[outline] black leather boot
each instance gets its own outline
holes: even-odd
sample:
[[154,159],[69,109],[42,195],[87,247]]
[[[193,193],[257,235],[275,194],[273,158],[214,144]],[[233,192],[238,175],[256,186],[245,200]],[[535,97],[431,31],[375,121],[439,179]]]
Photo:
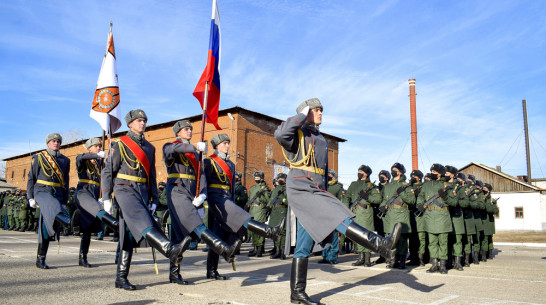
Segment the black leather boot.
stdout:
[[353,221],[348,227],[346,233],[346,237],[355,242],[368,249],[377,253],[386,258],[390,258],[392,259],[395,255],[396,251],[397,250],[393,249],[396,245],[402,232],[402,226],[400,223],[396,223],[392,232],[389,236],[385,237],[378,235],[373,232],[366,229]]
[[420,253],[419,255],[418,253],[419,265],[420,266],[425,266],[424,259],[424,254]]
[[461,262],[462,257],[455,257],[455,267],[458,271],[462,271],[464,270],[462,265]]
[[390,258],[386,259],[386,266],[384,266],[388,269],[392,269],[394,265],[394,258]]
[[386,259],[384,257],[380,256],[374,263],[375,264],[380,264],[386,262]]
[[472,252],[473,256],[472,254],[473,258],[472,259],[474,264],[479,264],[479,259],[478,255],[479,256],[477,252],[474,251]]
[[146,240],[152,247],[156,249],[166,257],[174,264],[178,264],[180,258],[183,252],[188,248],[191,241],[191,236],[186,236],[182,242],[176,244],[171,242],[162,232],[154,227],[152,227],[146,234]]
[[406,255],[399,255],[399,262],[398,269],[402,270],[405,269],[406,265]]
[[371,267],[372,265],[371,261],[370,263],[371,253],[369,252],[365,252],[364,255],[364,262],[363,266],[367,267]]
[[352,263],[353,266],[359,266],[364,265],[365,261],[365,254],[364,252],[360,252],[359,254],[358,252],[358,258],[356,262]]
[[266,253],[271,255],[275,255],[277,251],[277,247],[275,244],[274,247],[272,249],[265,252]]
[[207,256],[207,271],[206,275],[207,279],[223,280],[227,280],[227,277],[219,274],[217,270],[219,258],[219,255],[214,252],[215,251],[209,250]]
[[262,245],[257,247],[256,257],[261,257],[263,256],[264,246],[265,245]]
[[431,258],[431,268],[426,271],[427,273],[431,273],[438,272],[439,270],[438,259],[436,258]]
[[91,238],[90,234],[86,232],[82,235],[81,240],[79,256],[79,266],[82,266],[87,268],[91,268],[92,266],[88,263],[87,258],[87,256],[90,244]]
[[487,262],[486,251],[482,251],[484,250],[480,251],[481,259],[481,261],[486,262]]
[[446,260],[440,260],[440,265],[439,270],[441,274],[447,274],[448,272],[446,266],[446,262],[447,264]]
[[108,214],[104,214],[101,218],[102,222],[109,227],[115,232],[117,232],[119,229],[119,221],[115,218],[112,216]]
[[291,295],[290,297],[291,303],[298,304],[303,304],[316,305],[321,304],[314,301],[309,298],[305,291],[306,287],[307,276],[308,262],[308,258],[293,258],[291,270],[290,283]]
[[488,256],[487,257],[488,259],[492,259],[493,257],[493,251],[494,250],[490,249],[488,251]]
[[233,262],[235,253],[240,247],[241,243],[241,239],[237,239],[232,245],[229,245],[222,240],[211,231],[208,228],[201,233],[201,239],[210,247],[208,248],[212,250],[219,255],[220,255],[229,263]]
[[284,250],[279,247],[275,246],[274,248],[274,252],[273,253],[270,257],[272,259],[276,259],[280,258],[283,251]]
[[248,257],[252,257],[256,256],[257,252],[257,248],[259,247],[255,246],[254,246],[252,250],[250,252],[249,250]]
[[175,283],[181,285],[187,285],[190,283],[189,282],[183,279],[180,274],[180,264],[176,264],[170,263],[170,270],[169,279],[170,283]]
[[55,220],[56,220],[66,229],[70,229],[71,224],[71,220],[67,215],[63,213],[60,213],[55,216]]
[[465,267],[470,267],[470,254],[465,254],[464,268]]
[[44,238],[43,238],[41,243],[39,243],[37,253],[37,257],[36,264],[37,268],[44,269],[49,269],[49,268],[45,262],[48,249],[49,245],[49,240]]
[[120,256],[116,275],[115,286],[117,288],[121,288],[127,290],[136,290],[136,287],[129,282],[127,278],[129,271],[133,252],[131,251],[122,250],[120,253]]
[[257,221],[253,219],[249,220],[247,225],[247,229],[251,232],[263,237],[271,239],[277,242],[280,237],[280,235],[284,229],[285,223],[285,219],[284,217],[277,226],[273,227]]

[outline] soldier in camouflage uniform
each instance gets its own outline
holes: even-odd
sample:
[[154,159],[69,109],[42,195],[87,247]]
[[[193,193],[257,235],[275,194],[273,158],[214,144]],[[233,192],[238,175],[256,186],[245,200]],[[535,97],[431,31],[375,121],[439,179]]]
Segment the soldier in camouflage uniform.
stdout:
[[7,208],[7,204],[4,203],[4,199],[7,197],[8,193],[6,192],[2,192],[0,196],[0,229],[1,227],[4,231],[6,228],[5,229],[6,221],[6,217],[7,213],[6,208]]
[[458,170],[454,167],[446,164],[446,177],[448,180],[448,185],[451,189],[448,193],[448,200],[450,201],[449,210],[452,223],[453,224],[452,231],[449,235],[448,248],[448,254],[454,257],[453,267],[461,272],[463,268],[461,263],[463,252],[463,243],[466,242],[465,236],[466,234],[464,217],[462,208],[468,208],[469,204],[467,194],[468,190],[456,177]]
[[436,163],[431,166],[431,176],[432,180],[424,183],[417,199],[417,206],[420,212],[424,213],[425,229],[428,233],[430,257],[432,266],[427,272],[439,272],[443,274],[447,274],[447,270],[446,265],[448,257],[448,235],[452,230],[452,224],[448,208],[448,200],[446,188],[448,184],[442,176],[446,173],[445,167]]
[[[268,204],[268,207],[271,211],[269,219],[269,225],[274,226],[278,225],[282,220],[282,219],[287,217],[287,211],[288,205],[286,193],[286,181],[287,175],[283,173],[279,173],[276,178],[277,184],[278,184],[273,190],[270,197],[271,198]],[[273,259],[279,258],[283,261],[286,257],[282,249],[284,249],[286,238],[286,229],[285,227],[280,235],[280,239],[274,240],[274,249],[270,258]]]
[[[331,246],[326,248],[322,251],[322,256],[324,258],[317,263],[321,264],[337,264],[337,260],[339,251],[339,240],[340,232],[333,232],[333,237],[332,241]],[[337,177],[337,173],[332,169],[328,169],[328,186],[327,191],[329,192],[341,201],[344,202],[343,188],[342,184],[338,182]]]
[[383,198],[380,207],[381,213],[385,215],[386,221],[385,231],[393,230],[393,226],[396,222],[402,224],[402,233],[396,248],[398,254],[394,261],[387,261],[387,268],[394,268],[405,269],[405,265],[408,248],[408,239],[411,232],[411,227],[409,213],[409,207],[415,204],[416,199],[411,185],[406,182],[405,167],[399,163],[395,163],[391,168],[392,180],[383,188]]
[[11,227],[7,230],[18,230],[18,220],[16,216],[15,218],[16,212],[16,202],[18,198],[18,190],[16,190],[13,196],[11,196],[9,201],[8,204],[8,218],[10,226]]
[[472,260],[475,264],[479,264],[479,254],[484,233],[482,220],[481,219],[481,211],[485,208],[485,204],[483,200],[483,193],[481,188],[484,184],[480,181],[475,179],[474,175],[468,175],[469,181],[472,186],[470,189],[469,202],[473,215],[474,222],[476,229],[476,234],[472,240],[473,250]]
[[235,203],[240,207],[244,209],[248,200],[248,195],[246,187],[244,185],[243,186],[241,181],[242,177],[242,173],[238,171],[237,171],[235,175],[235,185],[234,189],[235,193]]
[[[424,255],[426,251],[426,234],[423,216],[418,214],[416,205],[412,205],[410,208],[410,220],[412,232],[409,238],[410,265],[414,265],[425,266],[424,259]],[[423,177],[423,173],[419,170],[413,170],[410,175],[410,184],[416,198],[418,197],[423,185],[422,181]]]
[[[264,223],[267,221],[267,207],[270,197],[270,191],[264,179],[264,173],[260,171],[256,171],[254,174],[255,184],[250,188],[249,195],[249,200],[247,204],[250,214],[254,220]],[[253,233],[249,233],[249,238],[251,238],[254,249],[249,252],[248,256],[251,257],[253,256],[262,257],[264,250],[264,246],[265,238],[259,235]]]
[[486,230],[484,230],[487,240],[487,258],[492,260],[493,256],[493,251],[494,247],[493,242],[493,236],[495,233],[495,216],[499,211],[497,204],[497,199],[493,199],[491,196],[491,192],[494,190],[491,184],[485,183],[484,186],[484,190],[487,194],[485,203],[487,216],[486,223]]
[[[374,222],[374,216],[372,204],[380,205],[383,199],[382,194],[376,185],[370,181],[370,176],[372,173],[372,169],[366,165],[361,165],[358,169],[357,176],[357,180],[352,182],[346,192],[347,200],[350,204],[351,209],[356,216],[354,220],[356,223],[371,231],[375,231]],[[358,244],[356,246],[356,251],[358,254],[358,260],[351,265],[358,266],[364,265],[366,267],[372,266],[370,259],[372,251]]]
[[484,234],[483,239],[481,243],[480,255],[483,261],[487,261],[487,259],[489,252],[489,247],[490,241],[492,244],[492,236],[494,232],[494,224],[492,227],[489,217],[489,213],[493,214],[493,207],[491,203],[492,199],[491,198],[491,193],[492,187],[489,183],[484,183],[482,189],[483,195],[484,209],[481,210],[481,215],[482,225],[484,230]]
[[[390,172],[386,170],[381,170],[378,175],[379,182],[378,187],[381,193],[383,197],[383,191],[385,187],[389,182],[391,178]],[[385,229],[387,219],[383,217],[381,218],[376,216],[372,219],[374,219],[374,224],[375,230],[379,236],[385,236],[385,232],[384,227]],[[373,215],[380,215],[381,213],[380,208],[380,204],[372,204],[373,210]],[[382,255],[373,263],[376,264],[384,263],[386,260]]]
[[20,227],[18,231],[23,232],[24,232],[29,229],[29,224],[27,218],[28,220],[29,208],[28,201],[25,197],[23,193],[21,193],[18,200],[19,210],[18,216],[20,224]]

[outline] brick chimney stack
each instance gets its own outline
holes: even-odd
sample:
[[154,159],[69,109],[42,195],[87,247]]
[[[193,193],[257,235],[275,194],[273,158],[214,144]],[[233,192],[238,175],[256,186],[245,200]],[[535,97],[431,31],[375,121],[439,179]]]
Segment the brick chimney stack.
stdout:
[[411,128],[411,133],[412,155],[412,169],[417,170],[418,168],[418,153],[417,130],[416,106],[415,79],[409,79],[410,103]]

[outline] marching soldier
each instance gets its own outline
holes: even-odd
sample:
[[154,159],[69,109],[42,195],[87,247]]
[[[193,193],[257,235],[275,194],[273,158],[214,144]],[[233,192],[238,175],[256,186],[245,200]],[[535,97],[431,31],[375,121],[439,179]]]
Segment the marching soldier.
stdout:
[[50,240],[55,240],[55,234],[59,240],[60,227],[54,222],[56,221],[65,227],[70,227],[71,221],[64,207],[68,201],[69,184],[70,160],[60,153],[59,149],[63,139],[59,133],[51,133],[46,138],[47,149],[32,156],[31,169],[28,176],[27,191],[27,196],[31,207],[40,206],[40,216],[38,234],[38,247],[36,265],[38,268],[45,269],[49,268],[45,262]]
[[1,229],[6,230],[6,224],[7,218],[6,220],[7,212],[7,203],[6,199],[7,199],[9,195],[8,191],[4,192],[2,192],[0,198],[0,207],[1,205],[0,212],[0,228],[3,228]]
[[[287,200],[286,191],[286,179],[287,175],[284,173],[279,173],[276,178],[278,186],[274,188],[271,194],[271,198],[268,204],[268,208],[272,210],[271,211],[269,219],[269,225],[274,226],[278,225],[283,219],[287,217],[288,204]],[[283,250],[285,245],[286,237],[286,229],[283,229],[280,235],[280,239],[274,240],[274,248],[270,258],[273,259],[279,258],[283,261],[286,257]]]
[[15,225],[13,231],[18,231],[21,229],[21,225],[19,217],[20,205],[20,194],[21,196],[20,190],[17,190],[13,199],[12,204],[12,215],[13,221]]
[[484,208],[481,211],[481,216],[482,224],[484,231],[483,239],[481,243],[480,255],[485,263],[489,254],[489,244],[492,238],[494,227],[492,228],[488,213],[493,210],[491,203],[491,195],[490,191],[493,187],[487,183],[483,183],[483,187],[482,187]]
[[[352,219],[355,215],[333,195],[326,191],[327,183],[326,174],[328,162],[327,157],[327,142],[317,127],[322,123],[322,106],[319,100],[315,98],[302,102],[297,109],[297,115],[289,118],[278,127],[274,134],[276,139],[283,148],[283,153],[290,166],[287,182],[287,194],[289,201],[289,209],[294,212],[297,219],[297,234],[296,247],[292,263],[290,283],[291,293],[290,299],[292,303],[317,304],[305,293],[307,277],[308,258],[312,252],[320,250],[331,242],[332,236],[338,232],[346,235],[351,240],[385,256],[392,257],[395,251],[394,247],[400,235],[400,225],[394,225],[393,233],[387,239],[379,236],[357,224]],[[290,244],[287,240],[286,250]],[[286,236],[290,236],[289,228]]]
[[[77,208],[76,205],[75,193],[75,189],[74,187],[70,187],[67,204],[65,208],[71,220],[72,218],[73,220],[73,216]],[[71,228],[64,228],[63,232],[63,236],[67,236],[71,234]]]
[[[410,265],[414,265],[425,266],[424,259],[424,255],[426,251],[426,234],[423,215],[418,213],[416,205],[412,205],[410,208],[410,220],[412,232],[409,238]],[[420,192],[423,185],[422,181],[423,177],[423,173],[419,170],[413,170],[410,175],[410,180],[411,188],[413,189],[415,197],[418,198]]]
[[[254,220],[264,223],[267,221],[267,207],[270,197],[270,191],[264,179],[264,173],[260,171],[256,171],[254,174],[255,185],[252,186],[249,191],[249,201],[246,203],[250,214]],[[249,252],[248,256],[251,257],[253,256],[262,257],[264,250],[264,245],[265,239],[259,235],[250,233],[248,237],[252,239],[253,250]]]
[[[261,222],[254,220],[251,215],[234,203],[235,195],[233,191],[235,172],[235,164],[229,158],[229,148],[230,140],[227,134],[217,134],[209,141],[215,151],[205,161],[205,170],[206,180],[208,185],[207,189],[209,209],[209,226],[212,224],[223,231],[231,234],[241,236],[245,234],[249,231],[263,237],[276,240],[284,229],[284,220],[276,226],[272,227]],[[211,278],[223,280],[228,278],[217,273],[218,259],[218,254],[213,251],[209,250],[207,258],[207,278]]]
[[241,181],[242,177],[242,173],[238,171],[237,171],[235,175],[235,203],[240,207],[244,209],[247,203],[248,199],[248,195],[246,187],[243,185]]
[[20,195],[18,199],[19,211],[18,218],[19,216],[20,225],[20,229],[17,231],[24,232],[29,229],[29,225],[27,220],[28,216],[29,207],[28,202],[29,201],[25,198],[23,193],[20,193]]
[[446,164],[446,174],[445,174],[448,184],[451,189],[448,193],[448,198],[451,202],[449,206],[449,210],[452,223],[452,231],[449,235],[449,241],[448,254],[454,256],[455,260],[453,267],[459,271],[463,271],[463,267],[461,262],[463,253],[463,244],[466,240],[462,239],[466,235],[464,217],[462,209],[468,207],[469,204],[467,195],[468,189],[464,187],[458,179],[456,179],[457,172],[457,168]]
[[[114,192],[120,211],[119,229],[121,249],[116,276],[115,287],[127,290],[136,290],[135,286],[130,283],[127,278],[131,262],[134,243],[139,244],[143,241],[157,250],[170,260],[171,264],[178,264],[183,252],[188,248],[191,239],[188,235],[181,243],[173,243],[168,239],[152,216],[157,206],[158,197],[155,166],[155,147],[147,141],[144,136],[147,121],[147,117],[143,110],[137,109],[130,112],[124,117],[129,129],[126,135],[112,142],[111,150],[101,176],[102,197],[104,201],[104,207],[107,212],[112,213],[111,193]],[[152,197],[152,204],[149,208],[147,204]]]
[[398,254],[394,261],[388,261],[386,268],[398,267],[400,269],[405,269],[405,265],[408,248],[408,239],[411,232],[411,228],[409,214],[409,207],[415,204],[416,199],[411,185],[406,182],[405,167],[399,163],[395,163],[391,168],[392,180],[384,188],[382,202],[380,206],[381,213],[385,215],[386,221],[385,231],[392,231],[394,223],[400,223],[402,226],[402,234],[396,248]]
[[420,213],[424,213],[425,229],[428,234],[429,246],[429,250],[432,266],[427,272],[439,272],[443,274],[447,274],[446,264],[448,256],[448,235],[452,230],[452,225],[450,215],[448,209],[447,193],[445,189],[447,183],[442,176],[446,173],[445,167],[436,163],[431,166],[431,181],[424,183],[417,199],[417,205]]
[[[379,182],[378,187],[381,193],[383,197],[383,191],[385,187],[389,182],[391,177],[389,171],[385,170],[381,170],[378,175]],[[385,236],[385,229],[384,231],[385,226],[386,218],[382,217],[382,218],[376,216],[372,219],[374,219],[374,225],[376,233],[381,236]],[[380,208],[380,204],[372,204],[373,210],[373,215],[380,215],[381,213]],[[373,263],[378,264],[383,263],[386,261],[385,257],[381,256]]]
[[471,192],[469,198],[469,203],[472,210],[474,221],[476,227],[476,231],[475,238],[473,238],[473,256],[472,254],[474,264],[479,264],[480,259],[479,256],[481,248],[481,244],[483,240],[483,232],[484,234],[483,224],[481,218],[481,210],[486,208],[483,199],[483,193],[481,189],[483,184],[480,180],[476,180],[472,174],[468,176],[470,182],[472,185]]
[[[211,230],[205,226],[197,210],[202,208],[207,195],[207,178],[204,174],[204,170],[201,166],[201,175],[198,188],[197,179],[199,153],[207,154],[207,146],[205,142],[198,142],[195,147],[190,142],[193,132],[192,124],[187,120],[177,121],[173,127],[173,132],[177,138],[174,142],[165,144],[162,148],[168,175],[166,190],[167,201],[171,218],[171,224],[172,230],[171,239],[176,242],[193,233],[207,244],[210,252],[214,252],[216,256],[222,255],[227,262],[232,262],[234,253],[240,245],[239,239],[230,246]],[[189,284],[180,276],[180,261],[177,265],[171,263],[169,279],[171,283],[185,285]]]
[[[357,180],[351,183],[346,193],[351,209],[356,215],[354,221],[361,226],[371,231],[375,231],[374,222],[374,216],[372,204],[380,205],[383,199],[381,192],[369,178],[372,173],[372,169],[366,165],[361,165],[358,169]],[[371,254],[371,250],[358,244],[357,243],[356,248],[358,255],[358,260],[351,265],[355,266],[359,266],[363,265],[367,267],[373,266],[370,261]]]
[[495,233],[495,216],[499,211],[497,204],[497,199],[494,199],[490,196],[493,189],[492,185],[485,182],[484,186],[484,190],[486,193],[486,203],[485,201],[487,218],[486,219],[486,228],[487,228],[484,232],[486,237],[487,245],[487,258],[492,260],[493,256],[493,248],[494,250],[493,241],[493,236]]
[[[330,247],[325,248],[322,252],[323,259],[317,263],[324,264],[337,264],[337,260],[339,251],[339,240],[340,240],[338,232],[333,232],[333,239]],[[337,181],[337,173],[332,169],[328,169],[328,185],[327,190],[338,199],[343,202],[344,200],[344,196],[343,185]]]
[[118,229],[119,224],[117,220],[106,212],[98,201],[101,194],[101,190],[100,186],[101,180],[101,169],[104,163],[105,152],[101,150],[102,146],[99,138],[91,138],[84,143],[88,151],[87,153],[79,154],[76,158],[76,165],[78,176],[78,182],[74,198],[74,209],[79,209],[79,225],[81,234],[81,238],[79,256],[79,265],[88,268],[92,266],[86,261],[91,239],[91,233],[101,231],[103,222],[115,231]]

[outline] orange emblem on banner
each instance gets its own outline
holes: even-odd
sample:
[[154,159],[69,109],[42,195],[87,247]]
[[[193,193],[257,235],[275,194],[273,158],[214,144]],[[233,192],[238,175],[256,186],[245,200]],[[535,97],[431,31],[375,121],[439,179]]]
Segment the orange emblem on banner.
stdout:
[[92,109],[104,113],[108,113],[112,110],[118,105],[120,101],[119,94],[119,87],[105,87],[107,88],[96,89],[95,94],[93,101]]

